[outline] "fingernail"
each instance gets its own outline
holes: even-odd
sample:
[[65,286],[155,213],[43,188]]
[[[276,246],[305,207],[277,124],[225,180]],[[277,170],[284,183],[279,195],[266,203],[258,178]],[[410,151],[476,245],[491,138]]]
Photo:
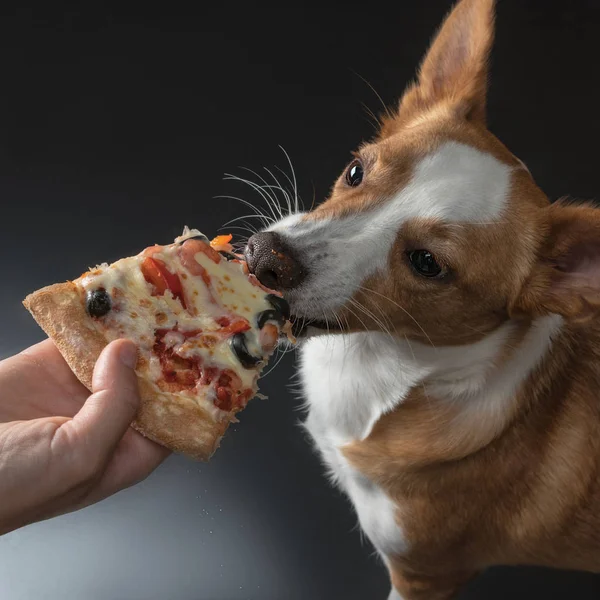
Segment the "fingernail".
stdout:
[[128,367],[134,369],[137,363],[137,349],[135,345],[131,342],[127,342],[121,346],[119,357],[122,363]]

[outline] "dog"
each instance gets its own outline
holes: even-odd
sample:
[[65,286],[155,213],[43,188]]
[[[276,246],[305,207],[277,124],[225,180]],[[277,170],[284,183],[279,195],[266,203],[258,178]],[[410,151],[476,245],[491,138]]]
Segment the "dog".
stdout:
[[600,211],[591,205],[549,201],[525,166],[486,127],[486,96],[489,54],[494,36],[494,0],[460,0],[448,16],[427,53],[417,76],[393,111],[384,116],[376,138],[360,147],[323,204],[311,211],[290,215],[250,238],[245,251],[249,269],[268,287],[280,290],[289,303],[302,340],[300,375],[309,410],[305,424],[332,478],[352,501],[362,528],[388,567],[392,589],[390,598],[409,600],[445,600],[455,597],[469,580],[492,565],[536,565],[588,571],[600,570],[600,302]]

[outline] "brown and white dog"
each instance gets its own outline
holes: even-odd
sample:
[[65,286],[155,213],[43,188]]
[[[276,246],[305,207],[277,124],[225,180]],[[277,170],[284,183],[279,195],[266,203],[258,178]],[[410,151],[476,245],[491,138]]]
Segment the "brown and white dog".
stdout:
[[524,165],[485,127],[487,63],[493,36],[494,0],[461,0],[445,22],[424,61],[417,82],[408,88],[393,116],[386,116],[376,139],[362,146],[336,183],[328,200],[312,212],[291,215],[250,239],[246,251],[250,268],[267,286],[282,289],[297,319],[310,325],[301,350],[301,375],[309,409],[306,424],[333,478],[352,500],[362,527],[389,567],[393,589],[390,598],[444,600],[453,597],[472,576],[493,565],[538,565],[590,571],[600,571],[600,265],[600,210],[584,205],[550,204]]

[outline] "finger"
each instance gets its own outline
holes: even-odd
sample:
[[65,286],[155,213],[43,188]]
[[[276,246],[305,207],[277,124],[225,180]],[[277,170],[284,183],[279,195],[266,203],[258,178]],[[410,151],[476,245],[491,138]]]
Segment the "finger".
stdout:
[[[89,396],[89,392],[73,373],[58,349],[51,339],[47,339],[24,350],[19,354],[12,358],[14,368],[31,372],[31,369],[36,369],[39,373],[43,373],[43,378],[48,389],[50,382],[63,388],[63,394],[78,401],[75,406],[79,409],[84,399]],[[72,416],[77,411],[73,411],[67,415]]]
[[155,470],[171,453],[168,449],[150,441],[134,430],[130,428],[118,445],[92,494],[86,499],[86,503],[94,503],[132,485],[136,484],[143,480]]
[[54,343],[51,339],[48,338],[44,340],[26,348],[20,352],[20,354],[32,357],[42,356],[46,357],[46,356],[54,354],[60,357],[60,353]]
[[95,366],[92,381],[93,392],[71,422],[79,441],[85,444],[94,455],[109,456],[123,437],[135,416],[140,401],[137,378],[134,368],[137,361],[137,350],[134,344],[128,340],[118,340],[108,345],[101,354]]

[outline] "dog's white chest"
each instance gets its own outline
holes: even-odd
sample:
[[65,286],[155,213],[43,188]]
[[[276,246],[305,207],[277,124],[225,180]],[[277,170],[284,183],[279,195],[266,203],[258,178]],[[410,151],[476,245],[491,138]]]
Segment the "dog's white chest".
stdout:
[[309,408],[306,426],[321,453],[332,478],[352,500],[362,528],[380,553],[384,555],[403,553],[406,547],[398,517],[399,509],[383,491],[349,464],[340,450],[346,444],[365,438],[382,414],[392,409],[421,377],[421,373],[408,368],[399,373],[397,352],[377,352],[378,340],[359,334],[349,336],[309,338],[302,351],[301,377]]
[[561,318],[550,315],[534,323],[520,347],[501,369],[493,369],[495,359],[506,343],[513,324],[509,323],[482,339],[457,351],[454,347],[436,348],[414,343],[408,344],[379,333],[357,333],[349,335],[318,337],[307,340],[303,348],[300,374],[309,409],[306,425],[322,455],[332,478],[353,500],[362,528],[382,555],[399,554],[407,551],[398,516],[403,507],[394,506],[387,494],[348,463],[341,451],[344,445],[365,439],[381,416],[397,407],[415,386],[427,383],[427,389],[437,397],[461,402],[466,420],[476,416],[475,423],[493,420],[497,414],[503,414],[518,388],[547,351],[553,336],[560,330]]

